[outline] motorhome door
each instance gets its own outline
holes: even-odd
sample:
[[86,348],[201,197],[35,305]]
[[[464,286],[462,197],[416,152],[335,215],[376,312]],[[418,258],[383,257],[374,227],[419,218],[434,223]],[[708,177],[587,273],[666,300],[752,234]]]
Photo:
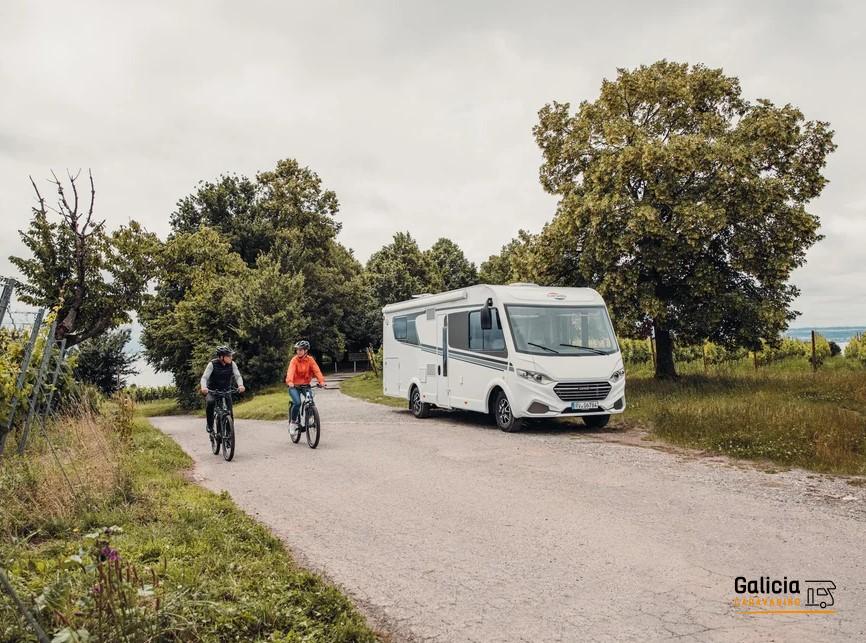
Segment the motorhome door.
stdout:
[[446,408],[450,406],[450,395],[448,375],[449,362],[448,353],[448,318],[447,314],[441,313],[437,313],[436,327],[437,329],[437,351],[439,358],[439,362],[437,370],[436,402],[438,406]]

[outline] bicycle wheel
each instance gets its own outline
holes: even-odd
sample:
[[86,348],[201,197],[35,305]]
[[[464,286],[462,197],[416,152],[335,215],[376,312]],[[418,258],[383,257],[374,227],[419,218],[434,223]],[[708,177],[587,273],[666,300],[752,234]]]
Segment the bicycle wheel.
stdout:
[[317,447],[320,437],[320,423],[319,412],[315,406],[312,406],[307,409],[306,420],[306,431],[308,446],[313,449]]
[[235,434],[232,416],[225,416],[224,420],[223,429],[222,446],[224,461],[231,461],[233,458],[235,450]]
[[217,456],[220,452],[221,446],[221,441],[219,435],[221,421],[218,416],[214,422],[214,426],[212,430],[208,435],[210,440],[211,448],[213,454]]

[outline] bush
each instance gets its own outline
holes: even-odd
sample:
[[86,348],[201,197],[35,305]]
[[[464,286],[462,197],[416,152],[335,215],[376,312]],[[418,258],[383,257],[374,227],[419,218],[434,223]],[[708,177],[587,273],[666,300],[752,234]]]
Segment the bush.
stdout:
[[623,338],[618,340],[623,358],[625,363],[631,365],[652,363],[652,353],[648,339],[639,339]]
[[135,385],[131,385],[123,390],[136,402],[144,402],[167,399],[176,399],[178,395],[178,389],[173,385],[146,387],[139,387]]
[[845,349],[845,357],[848,359],[858,360],[862,363],[866,364],[866,341],[863,337],[858,335],[851,339]]

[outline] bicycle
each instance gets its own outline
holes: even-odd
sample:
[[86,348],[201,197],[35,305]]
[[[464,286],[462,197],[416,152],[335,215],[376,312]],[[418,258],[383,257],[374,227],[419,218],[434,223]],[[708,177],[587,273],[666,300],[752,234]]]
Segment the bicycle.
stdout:
[[217,456],[222,448],[224,461],[232,461],[234,454],[236,441],[232,413],[227,402],[237,390],[220,391],[208,389],[208,393],[213,394],[217,399],[214,408],[214,428],[209,434],[212,453]]
[[[312,449],[316,448],[319,442],[321,429],[319,412],[315,405],[311,385],[300,385],[296,387],[300,393],[301,401],[298,417],[298,426],[293,432],[290,428],[290,437],[293,443],[297,444],[300,440],[300,433],[306,433],[308,446]],[[289,421],[291,424],[291,405],[290,403]]]

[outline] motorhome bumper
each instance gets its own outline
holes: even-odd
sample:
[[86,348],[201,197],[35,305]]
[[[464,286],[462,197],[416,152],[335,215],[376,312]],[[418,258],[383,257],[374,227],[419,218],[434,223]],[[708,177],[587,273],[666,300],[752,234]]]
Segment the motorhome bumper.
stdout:
[[560,393],[553,388],[559,383],[541,384],[522,379],[512,384],[512,392],[514,393],[513,406],[519,417],[541,417],[575,416],[597,414],[617,414],[623,412],[625,408],[625,382],[621,380],[613,384],[604,399],[566,401],[562,400]]

